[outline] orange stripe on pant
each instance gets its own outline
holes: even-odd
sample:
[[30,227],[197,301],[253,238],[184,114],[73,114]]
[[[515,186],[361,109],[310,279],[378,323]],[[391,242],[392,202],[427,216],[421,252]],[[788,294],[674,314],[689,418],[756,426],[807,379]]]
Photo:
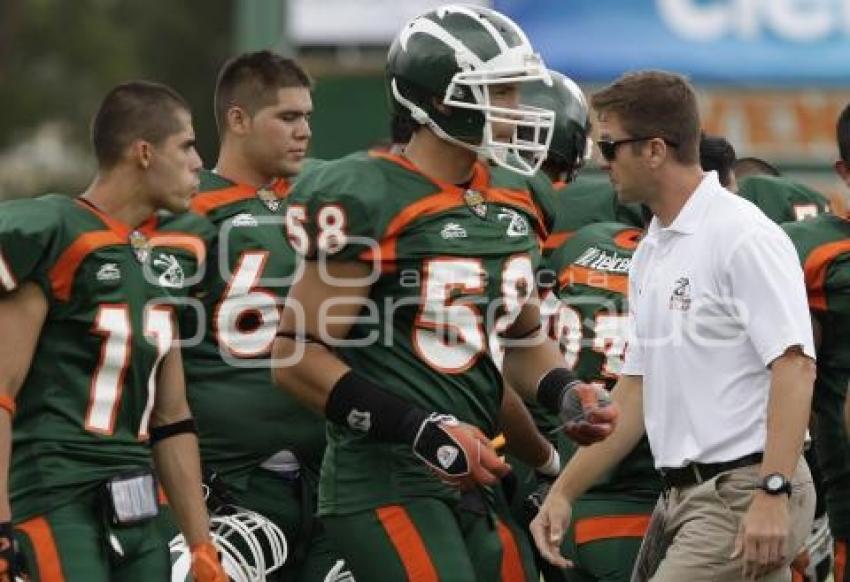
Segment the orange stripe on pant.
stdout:
[[515,540],[512,532],[505,523],[500,520],[497,523],[498,535],[500,539],[502,547],[501,582],[525,582],[525,576],[518,547]]
[[29,537],[33,547],[38,571],[38,579],[42,582],[64,582],[65,580],[55,542],[49,525],[46,519],[42,517],[36,517],[15,526]]
[[576,522],[575,529],[575,540],[577,544],[582,544],[597,540],[626,537],[643,537],[647,529],[651,516],[647,514],[640,514],[636,515],[602,516],[581,519]]
[[384,506],[375,511],[401,560],[409,582],[438,582],[439,578],[422,539],[408,513],[402,506]]
[[835,552],[834,559],[834,578],[835,582],[847,582],[848,578],[847,564],[848,550],[848,542],[845,540],[836,540],[834,547]]

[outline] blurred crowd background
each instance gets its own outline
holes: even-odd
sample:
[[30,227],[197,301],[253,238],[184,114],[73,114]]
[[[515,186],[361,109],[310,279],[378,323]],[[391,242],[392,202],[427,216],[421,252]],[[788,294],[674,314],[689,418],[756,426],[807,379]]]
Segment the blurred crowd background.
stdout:
[[[269,48],[298,57],[315,78],[312,157],[332,158],[379,143],[388,137],[388,116],[382,76],[386,49],[402,22],[446,0],[181,0],[177,2],[144,2],[140,0],[0,0],[0,199],[36,195],[52,190],[75,195],[95,172],[87,141],[89,119],[102,95],[115,83],[141,77],[167,83],[179,90],[192,104],[200,153],[208,165],[214,164],[217,138],[211,109],[216,71],[226,58],[240,51]],[[589,93],[630,69],[660,68],[686,73],[699,89],[705,131],[729,138],[740,156],[759,156],[778,166],[781,171],[832,196],[844,195],[830,168],[836,157],[834,126],[839,112],[850,99],[850,0],[466,0],[470,3],[491,5],[519,22],[549,66],[572,77]]]

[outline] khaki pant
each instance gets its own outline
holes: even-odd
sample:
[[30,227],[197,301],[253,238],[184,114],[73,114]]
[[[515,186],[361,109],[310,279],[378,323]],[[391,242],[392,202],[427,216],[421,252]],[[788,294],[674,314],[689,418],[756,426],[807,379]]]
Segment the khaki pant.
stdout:
[[[735,582],[743,580],[741,558],[730,559],[741,521],[751,502],[759,477],[759,464],[731,470],[700,484],[689,487],[671,489],[666,497],[662,496],[656,518],[664,518],[664,538],[670,541],[665,554],[650,582]],[[792,478],[793,491],[789,508],[791,530],[789,535],[787,563],[789,564],[806,539],[812,527],[815,505],[815,494],[808,466],[802,458]],[[788,564],[760,579],[766,582],[790,582],[792,578]]]

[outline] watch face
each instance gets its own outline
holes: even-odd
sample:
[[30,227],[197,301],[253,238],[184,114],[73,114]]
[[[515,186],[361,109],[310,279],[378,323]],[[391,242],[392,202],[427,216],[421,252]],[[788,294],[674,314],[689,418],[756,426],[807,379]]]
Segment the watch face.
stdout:
[[785,480],[782,476],[778,475],[770,475],[766,481],[765,485],[768,490],[773,491],[778,491],[782,489],[784,485]]

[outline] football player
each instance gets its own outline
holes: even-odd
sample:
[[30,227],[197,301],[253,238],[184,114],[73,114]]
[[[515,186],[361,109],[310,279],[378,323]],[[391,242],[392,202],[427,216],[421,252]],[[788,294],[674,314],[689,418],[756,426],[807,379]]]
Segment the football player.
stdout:
[[[850,373],[850,286],[850,223],[846,217],[826,214],[808,220],[783,225],[796,247],[803,266],[818,346],[817,373],[812,407],[814,419],[812,430],[822,477],[829,525],[834,541],[834,578],[836,582],[850,582],[850,572],[847,567],[847,551],[850,538],[850,438],[844,417]],[[835,164],[835,169],[843,181],[850,186],[850,105],[843,110],[836,127],[840,159]]]
[[[577,229],[567,237],[547,239],[548,255],[543,268],[552,274],[553,286],[543,297],[544,326],[553,338],[559,341],[568,367],[582,379],[611,389],[618,375],[625,346],[625,324],[628,313],[624,288],[632,255],[643,228],[643,213],[638,205],[619,205],[610,182],[593,189],[570,183],[576,171],[561,170],[560,175],[570,178],[559,193],[559,201],[566,217],[561,219],[561,225],[571,218]],[[647,523],[661,488],[645,437],[631,454],[609,475],[576,502],[574,525],[565,537],[563,551],[574,563],[574,569],[560,570],[544,562],[538,562],[547,581],[574,580],[628,580]],[[547,105],[556,112],[556,123],[547,161],[543,167],[551,178],[558,178],[550,161],[573,160],[570,168],[575,168],[582,156],[573,155],[586,141],[587,124],[566,121],[572,118],[587,120],[587,106],[584,96],[571,80],[552,71],[553,85],[529,87],[528,102],[534,105]],[[530,404],[539,426],[549,434],[557,424],[557,419]],[[542,501],[548,486],[547,479],[541,477],[533,501]],[[565,463],[575,448],[562,440],[558,445]],[[615,221],[618,216],[628,216],[630,225]],[[580,188],[580,195],[569,196],[574,188]]]
[[172,89],[155,83],[133,82],[114,87],[105,97],[93,121],[92,139],[99,172],[90,187],[77,199],[56,195],[5,203],[0,212],[0,328],[4,341],[0,353],[0,431],[2,435],[0,505],[0,564],[7,568],[13,563],[12,522],[23,552],[25,569],[34,579],[88,582],[167,580],[169,576],[168,542],[156,525],[159,508],[154,466],[191,550],[191,568],[196,581],[227,581],[209,536],[209,522],[201,492],[200,466],[194,424],[187,404],[180,353],[176,346],[176,314],[191,282],[201,276],[206,241],[185,231],[206,232],[192,217],[163,218],[154,211],[185,212],[197,187],[201,162],[196,151],[189,107]]
[[555,189],[556,218],[551,232],[544,244],[544,255],[548,254],[574,235],[576,231],[585,225],[600,222],[616,221],[642,228],[644,219],[639,205],[619,203],[615,192],[608,180],[579,177],[579,171],[591,155],[590,138],[591,127],[587,101],[583,92],[571,78],[551,70],[552,83],[530,83],[523,86],[523,101],[536,106],[552,109],[556,114],[553,132],[546,159],[541,169],[552,182]]
[[[290,289],[274,351],[276,360],[275,381],[329,418],[328,445],[320,477],[319,514],[358,580],[535,580],[537,574],[522,569],[519,546],[525,542],[489,508],[490,487],[509,469],[491,449],[504,381],[488,354],[488,339],[494,331],[505,343],[504,378],[527,399],[537,399],[553,412],[562,412],[566,430],[578,438],[601,439],[611,433],[617,410],[604,405],[605,391],[578,381],[564,366],[558,348],[541,334],[534,273],[539,260],[539,245],[552,223],[551,193],[530,178],[547,152],[545,140],[517,140],[518,127],[538,128],[537,138],[551,129],[552,111],[520,107],[517,84],[546,78],[548,74],[521,29],[501,14],[481,7],[443,6],[406,23],[390,49],[387,68],[388,91],[395,109],[408,112],[419,125],[402,154],[356,154],[330,163],[300,180],[289,199],[286,228],[292,245],[306,257],[303,274]],[[513,171],[491,171],[478,155]]]
[[325,444],[325,420],[273,385],[267,361],[279,322],[279,306],[295,271],[296,255],[287,243],[283,226],[285,202],[293,179],[303,168],[310,140],[311,80],[297,62],[265,50],[236,56],[222,67],[216,84],[215,109],[221,143],[217,164],[212,171],[201,170],[200,192],[191,201],[191,210],[207,218],[219,232],[220,261],[211,269],[200,290],[208,317],[199,323],[206,329],[201,343],[184,351],[189,402],[197,420],[202,458],[207,474],[214,474],[217,488],[225,487],[235,504],[268,517],[281,528],[290,544],[289,560],[271,579],[322,581],[337,561],[314,519],[316,482]]
[[739,180],[737,193],[757,206],[774,222],[780,223],[804,220],[820,214],[830,212],[830,204],[828,198],[805,185],[782,176],[752,175]]
[[717,172],[720,184],[732,192],[737,192],[738,188],[737,180],[733,168],[736,158],[735,150],[731,143],[723,136],[714,136],[703,133],[700,140],[700,164],[704,171],[713,171]]
[[[621,223],[605,222],[584,226],[569,240],[551,253],[546,264],[556,275],[554,293],[560,301],[549,307],[549,329],[552,336],[560,340],[567,364],[579,378],[612,389],[618,376],[624,355],[628,313],[626,290],[629,264],[643,230]],[[570,529],[565,536],[562,552],[573,561],[574,568],[563,571],[563,580],[620,582],[630,580],[633,565],[654,506],[662,488],[645,435],[639,443],[614,470],[577,499],[574,505]]]

